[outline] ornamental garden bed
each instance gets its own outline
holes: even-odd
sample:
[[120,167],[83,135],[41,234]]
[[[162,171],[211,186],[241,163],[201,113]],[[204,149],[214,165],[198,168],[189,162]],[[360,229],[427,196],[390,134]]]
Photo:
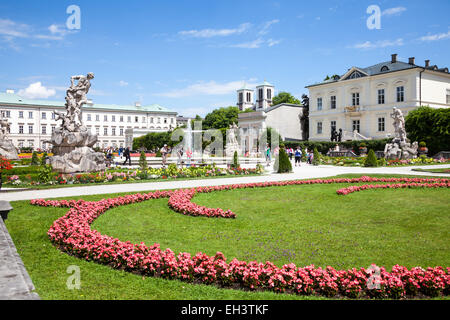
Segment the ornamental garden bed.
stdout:
[[[60,265],[40,267],[38,261],[50,257],[81,264],[81,270],[87,270],[83,295],[89,298],[99,298],[109,295],[132,297],[138,292],[145,298],[156,295],[145,290],[151,288],[156,289],[160,298],[183,297],[189,292],[192,298],[278,298],[272,291],[290,293],[281,298],[360,297],[376,296],[394,298],[436,296],[448,293],[448,246],[445,236],[449,223],[445,208],[449,205],[448,180],[376,180],[365,178],[356,180],[319,180],[285,183],[273,185],[250,184],[228,187],[223,191],[216,187],[196,189],[193,206],[176,199],[175,209],[179,211],[195,212],[199,207],[222,208],[222,213],[230,209],[235,215],[235,219],[195,217],[175,213],[164,197],[173,197],[177,192],[171,191],[129,196],[97,202],[36,202],[42,205],[69,205],[72,213],[55,221],[48,235],[60,249],[84,259],[80,260],[67,255],[57,256],[42,232],[52,224],[49,217],[41,224],[39,240],[27,247],[25,243],[18,249],[33,261],[32,268],[40,269],[38,279],[46,273],[65,268]],[[48,207],[39,209],[21,201],[13,213],[27,211],[21,222],[48,215],[53,217],[63,216],[69,209]],[[386,268],[380,270],[384,285],[383,290],[369,293],[362,286],[368,278],[367,270],[373,262]],[[358,185],[411,185],[406,188],[392,190],[387,187],[339,196],[337,190],[353,186],[356,181]],[[57,280],[53,279],[41,287],[31,275],[41,297],[61,295]],[[73,233],[68,243],[63,235],[67,227],[77,229],[78,222],[87,226],[83,232],[88,232],[90,241]],[[108,283],[94,289],[100,282],[94,278],[100,271],[119,286],[114,288]],[[12,216],[9,220],[13,239],[20,221]],[[419,282],[417,290],[401,284],[406,278]],[[33,246],[38,246],[46,252],[41,256],[32,252]],[[118,245],[122,251],[118,256],[105,247],[112,248]],[[62,292],[63,297],[79,298],[76,293]],[[132,245],[142,241],[149,244],[156,242],[160,245]],[[213,284],[213,286],[193,286],[189,283]],[[239,287],[250,291],[218,289]],[[396,205],[392,206],[390,201],[395,193]],[[132,271],[140,275],[132,276],[122,270]],[[71,224],[63,223],[67,218],[74,219]],[[107,266],[85,262],[94,260]],[[434,268],[424,270],[413,267],[417,266]],[[232,276],[225,276],[224,270],[230,271]],[[99,196],[84,200],[101,200]],[[119,281],[122,276],[131,283]],[[185,281],[169,281],[164,279],[180,279]],[[44,292],[50,285],[51,293]],[[105,213],[94,222],[99,213]],[[132,286],[133,292],[125,293]]]
[[257,175],[264,173],[264,169],[261,165],[253,169],[249,168],[221,168],[210,165],[200,167],[194,166],[187,168],[178,168],[174,165],[170,165],[165,169],[150,168],[146,170],[134,169],[136,170],[112,169],[104,172],[71,174],[61,174],[54,172],[47,174],[45,183],[39,175],[40,166],[18,167],[12,169],[6,172],[2,177],[5,186],[9,187],[43,189],[48,188],[77,186],[91,184],[130,183],[162,181],[175,179],[180,180],[184,180],[204,178],[231,177]]

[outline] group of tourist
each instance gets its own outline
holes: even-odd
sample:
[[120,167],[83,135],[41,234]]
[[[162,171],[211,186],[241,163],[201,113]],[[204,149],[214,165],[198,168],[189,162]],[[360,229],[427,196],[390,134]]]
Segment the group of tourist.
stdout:
[[[292,161],[293,157],[295,166],[301,166],[301,161],[303,154],[300,146],[297,146],[295,150],[292,148],[288,148],[287,147],[286,152],[288,155],[290,160]],[[312,150],[308,150],[306,147],[304,153],[306,157],[306,163],[308,164],[312,164],[314,158],[314,154]]]

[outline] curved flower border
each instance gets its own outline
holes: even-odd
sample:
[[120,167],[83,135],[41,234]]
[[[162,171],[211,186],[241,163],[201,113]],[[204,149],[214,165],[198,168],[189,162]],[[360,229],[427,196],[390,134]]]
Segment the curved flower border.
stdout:
[[280,293],[293,293],[303,295],[321,295],[329,297],[342,296],[353,298],[390,298],[397,299],[423,295],[432,297],[450,294],[450,268],[437,267],[424,269],[416,267],[410,269],[396,264],[389,273],[384,267],[371,266],[367,269],[336,270],[330,266],[324,268],[314,266],[298,267],[294,263],[284,265],[280,268],[268,261],[264,263],[253,261],[248,262],[235,259],[228,263],[222,253],[217,252],[215,256],[209,256],[200,252],[193,256],[185,252],[176,255],[171,249],[161,250],[160,245],[156,243],[149,247],[142,243],[136,244],[101,234],[89,226],[97,217],[113,207],[160,198],[169,198],[168,204],[174,210],[180,213],[196,216],[235,218],[235,214],[230,210],[214,209],[196,205],[190,201],[196,193],[245,188],[309,184],[351,183],[372,182],[390,182],[396,184],[352,186],[338,190],[337,193],[343,195],[362,190],[382,188],[429,187],[450,187],[450,179],[392,178],[378,178],[363,177],[351,179],[322,179],[240,184],[169,191],[158,191],[145,194],[136,194],[90,202],[82,200],[31,200],[32,205],[70,208],[67,214],[56,220],[48,231],[48,235],[53,244],[63,251],[80,258],[142,275],[181,280],[196,283],[213,284],[221,287],[240,288],[251,290],[269,290]]

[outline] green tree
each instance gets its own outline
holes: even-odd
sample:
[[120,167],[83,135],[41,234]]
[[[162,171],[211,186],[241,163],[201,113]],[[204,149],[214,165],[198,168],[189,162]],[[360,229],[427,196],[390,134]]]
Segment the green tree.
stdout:
[[283,173],[292,172],[292,165],[286,152],[284,148],[285,147],[281,148],[280,148],[278,156],[276,158],[275,162],[274,167],[277,168],[277,173]]
[[141,151],[139,162],[139,167],[140,165],[141,170],[146,170],[148,166],[146,158],[146,154],[145,151]]
[[405,127],[408,137],[412,141],[423,141],[426,143],[428,150],[428,154],[433,155],[441,151],[446,151],[450,150],[450,108],[443,108],[435,109],[428,106],[422,106],[417,109],[409,112],[405,119]]
[[293,96],[291,93],[285,92],[280,92],[279,94],[273,97],[272,102],[273,105],[277,105],[282,103],[297,104],[301,104],[301,101]]
[[364,166],[367,167],[377,167],[378,165],[377,158],[373,149],[370,149],[366,158],[364,162]]
[[238,123],[238,117],[239,111],[238,107],[233,106],[225,107],[216,109],[206,115],[201,127],[205,130],[210,129],[228,129],[232,123]]
[[235,151],[233,157],[233,163],[231,164],[231,168],[236,169],[240,168],[239,167],[238,155],[237,151]]
[[313,153],[313,159],[312,164],[315,165],[319,165],[320,163],[320,155],[322,155],[318,152],[317,148],[314,148]]
[[31,161],[31,165],[33,166],[40,165],[40,160],[39,162],[38,156],[36,151],[33,151]]

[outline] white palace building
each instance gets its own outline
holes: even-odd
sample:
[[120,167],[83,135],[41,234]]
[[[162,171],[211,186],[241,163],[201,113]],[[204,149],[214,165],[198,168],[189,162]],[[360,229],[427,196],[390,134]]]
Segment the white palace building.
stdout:
[[[126,131],[143,132],[165,132],[177,127],[176,119],[177,113],[159,105],[155,104],[147,106],[142,106],[138,103],[129,106],[98,104],[90,102],[82,107],[83,124],[99,137],[96,147],[104,148],[109,147],[126,147]],[[56,122],[54,111],[65,112],[64,101],[31,100],[23,98],[15,94],[13,90],[7,90],[6,93],[0,93],[0,113],[10,122],[10,130],[9,137],[17,148],[28,147],[46,149],[52,147],[46,141],[50,140],[52,132],[60,125],[60,121]]]
[[404,115],[422,105],[427,105],[433,108],[445,108],[450,107],[450,76],[448,68],[439,68],[435,65],[430,65],[430,60],[425,60],[425,66],[416,65],[414,57],[410,58],[408,63],[397,60],[397,54],[393,54],[390,61],[382,62],[366,68],[352,67],[345,74],[320,83],[308,85],[310,102],[309,119],[309,140],[316,140],[329,141],[332,129],[343,130],[343,140],[362,139],[381,139],[393,136],[393,126],[391,116],[393,107],[399,108]]

